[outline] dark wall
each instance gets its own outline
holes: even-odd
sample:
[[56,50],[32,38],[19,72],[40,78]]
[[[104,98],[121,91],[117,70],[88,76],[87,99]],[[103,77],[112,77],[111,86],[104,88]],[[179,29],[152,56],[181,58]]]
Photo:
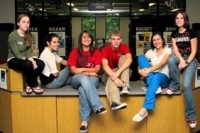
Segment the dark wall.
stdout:
[[196,31],[198,41],[197,44],[198,45],[197,48],[197,54],[196,58],[198,59],[198,62],[200,62],[200,23],[193,23],[192,25],[192,29]]
[[0,45],[0,64],[3,63],[7,62],[8,47],[7,40],[8,42],[8,37],[9,33],[13,31],[14,29],[14,24],[7,24],[1,23],[0,26],[0,40],[1,38]]

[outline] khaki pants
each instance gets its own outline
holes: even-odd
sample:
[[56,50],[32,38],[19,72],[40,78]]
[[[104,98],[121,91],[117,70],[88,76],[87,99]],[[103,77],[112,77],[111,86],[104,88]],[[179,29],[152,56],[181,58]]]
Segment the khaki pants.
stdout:
[[[108,100],[110,104],[111,105],[114,100],[120,100],[120,93],[119,88],[115,85],[114,81],[112,81],[108,75],[104,72],[102,76],[102,81],[105,86],[105,90],[107,97]],[[121,80],[127,83],[129,83],[130,71],[130,69],[128,68],[124,70],[119,77]],[[121,56],[119,60],[119,66],[117,67],[120,67],[122,65],[126,58],[125,56]],[[118,68],[114,69],[112,70],[114,71],[118,70],[116,69]]]

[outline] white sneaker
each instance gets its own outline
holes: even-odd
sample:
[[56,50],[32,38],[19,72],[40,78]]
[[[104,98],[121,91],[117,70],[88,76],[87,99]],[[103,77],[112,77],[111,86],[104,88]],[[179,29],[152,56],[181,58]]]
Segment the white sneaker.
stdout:
[[174,94],[175,92],[176,91],[169,88],[166,90],[166,92],[169,96],[170,95]]
[[141,116],[142,115],[136,114],[132,119],[133,121],[138,122],[142,121],[146,116],[147,118],[148,112],[145,113],[145,114]]
[[128,83],[124,83],[122,87],[123,87],[120,93],[123,95],[124,94],[129,94],[130,93],[129,90],[131,87]]
[[[156,94],[162,93],[162,90],[160,86],[159,86],[156,92]],[[147,87],[141,87],[143,91],[144,89],[145,93],[147,91]]]
[[195,128],[197,123],[197,121],[195,120],[191,120],[193,121],[189,121],[189,124],[190,128]]
[[162,93],[162,90],[160,86],[159,86],[156,92],[156,94]]

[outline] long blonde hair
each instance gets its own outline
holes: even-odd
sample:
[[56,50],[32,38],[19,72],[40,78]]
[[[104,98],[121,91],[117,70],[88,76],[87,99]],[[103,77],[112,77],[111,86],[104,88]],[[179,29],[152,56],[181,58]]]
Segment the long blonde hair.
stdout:
[[[31,47],[32,43],[32,35],[30,31],[28,29],[25,33],[25,38],[24,42],[26,47]],[[17,19],[17,23],[21,21],[20,20],[24,17],[28,17],[30,21],[30,19],[29,16],[26,14],[23,14],[19,15]]]

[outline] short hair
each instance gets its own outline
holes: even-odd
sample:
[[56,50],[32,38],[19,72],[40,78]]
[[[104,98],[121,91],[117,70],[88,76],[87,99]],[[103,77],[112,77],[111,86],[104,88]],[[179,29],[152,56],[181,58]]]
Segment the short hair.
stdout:
[[115,29],[111,31],[109,37],[110,38],[113,36],[111,35],[118,36],[121,38],[122,38],[121,32],[119,30]]
[[183,15],[184,23],[183,27],[185,28],[189,28],[190,26],[189,18],[186,12],[185,11],[181,11],[177,12],[177,13],[175,17],[175,21],[178,14],[182,14]]

